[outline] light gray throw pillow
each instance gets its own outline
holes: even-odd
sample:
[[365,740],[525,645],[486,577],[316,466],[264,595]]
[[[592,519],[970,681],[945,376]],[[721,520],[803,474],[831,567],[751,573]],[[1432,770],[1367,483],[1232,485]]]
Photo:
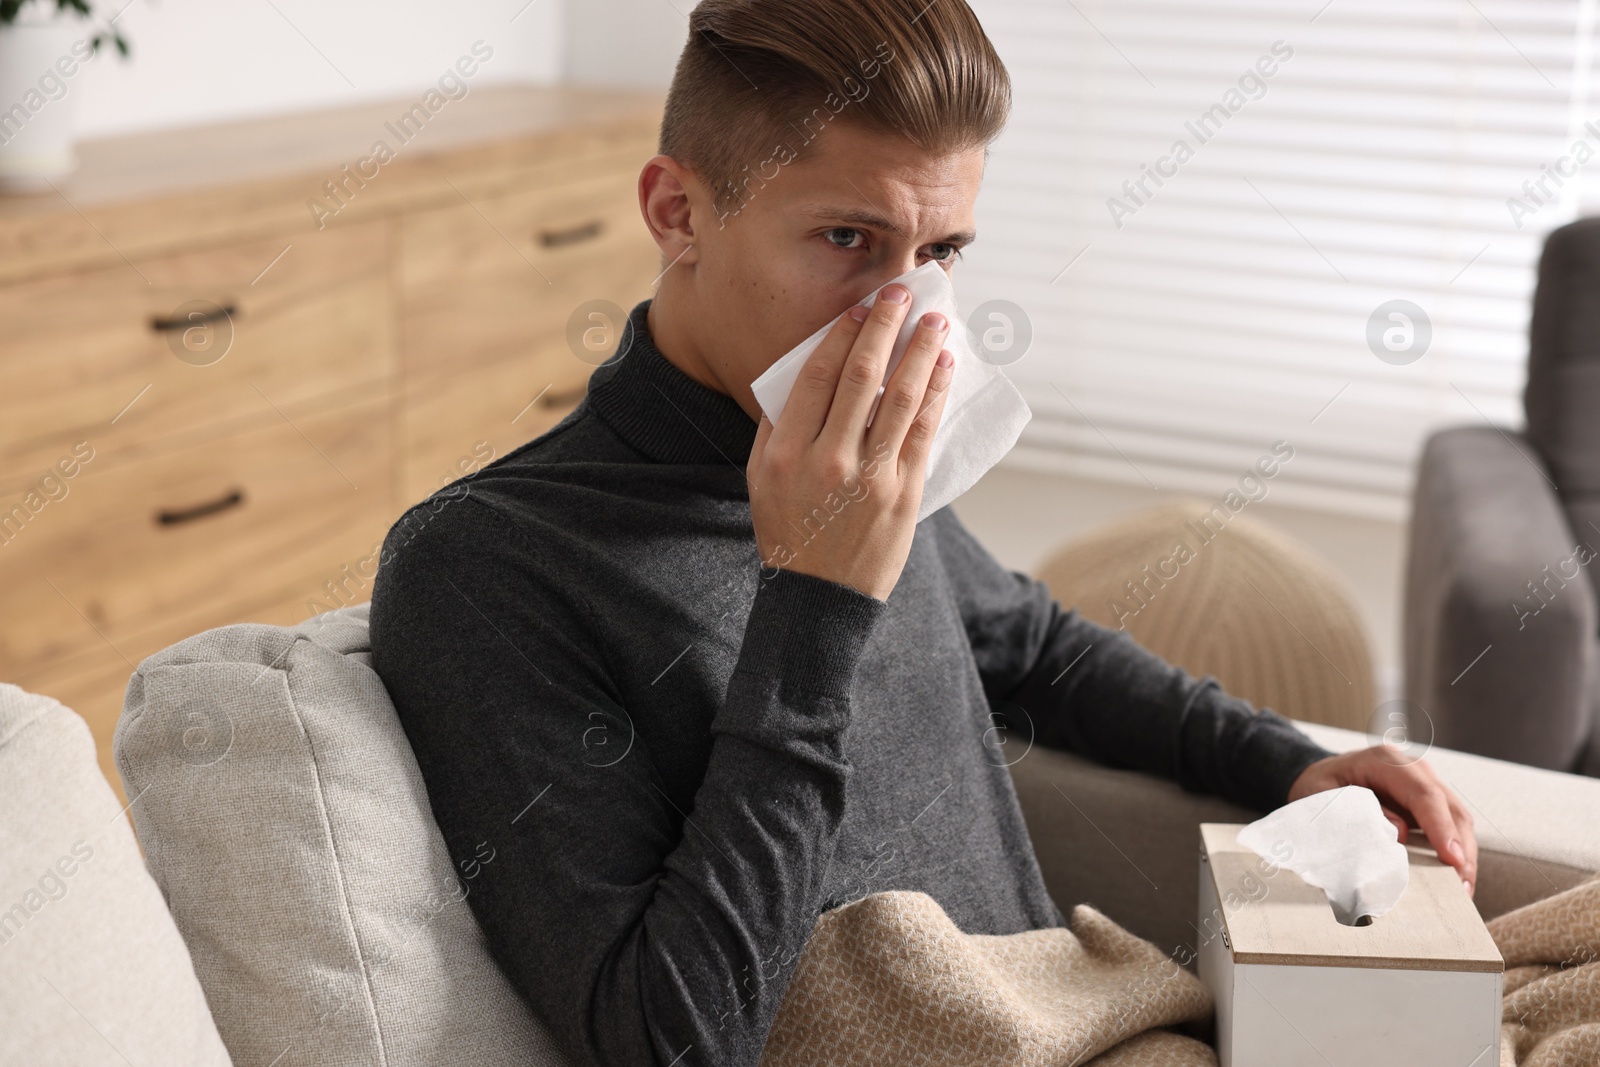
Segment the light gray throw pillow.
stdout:
[[88,724],[56,700],[0,682],[0,1063],[33,1067],[161,1064],[173,1067],[226,1067],[230,1064],[184,944],[145,865],[119,802],[100,770]]
[[113,745],[141,842],[189,949],[223,1039],[239,1064],[420,1066],[455,1064],[566,1067],[545,1030],[493,960],[465,898],[475,872],[454,870],[430,809],[419,770],[386,691],[370,666],[366,603],[317,616],[292,628],[255,624],[226,626],[191,637],[144,660],[131,681]]

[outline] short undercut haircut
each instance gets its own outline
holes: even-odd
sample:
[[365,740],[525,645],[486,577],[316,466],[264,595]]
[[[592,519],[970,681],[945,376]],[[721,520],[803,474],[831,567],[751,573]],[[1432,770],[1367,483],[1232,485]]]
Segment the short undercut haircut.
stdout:
[[1011,105],[1010,76],[965,0],[702,0],[690,14],[688,39],[678,62],[665,105],[658,150],[693,170],[711,193],[719,214],[734,214],[787,164],[804,156],[809,145],[833,122],[842,120],[941,154],[989,145],[1005,125]]

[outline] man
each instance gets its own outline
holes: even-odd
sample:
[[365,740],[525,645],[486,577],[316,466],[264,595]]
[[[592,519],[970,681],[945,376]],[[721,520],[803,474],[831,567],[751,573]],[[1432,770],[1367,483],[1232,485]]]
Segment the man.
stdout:
[[640,207],[666,267],[655,296],[634,308],[618,353],[594,373],[584,403],[552,431],[412,509],[391,531],[373,596],[373,658],[416,752],[438,822],[496,958],[574,1061],[597,1064],[755,1064],[800,950],[821,911],[867,894],[896,888],[930,893],[963,931],[998,935],[1064,924],[1040,876],[1004,762],[988,744],[994,707],[1018,707],[1036,740],[1265,810],[1343,783],[1373,787],[1402,831],[1417,824],[1470,883],[1476,873],[1471,818],[1425,763],[1404,765],[1382,747],[1335,757],[1272,711],[1255,709],[1054,603],[1043,585],[1000,567],[947,508],[915,523],[928,451],[951,377],[942,321],[924,321],[866,425],[906,303],[889,289],[867,315],[844,316],[806,366],[777,426],[763,417],[749,386],[779,356],[881,284],[931,259],[951,267],[969,241],[986,151],[1010,108],[1008,77],[974,16],[961,0],[706,0],[696,8],[665,111],[660,150],[639,176]]

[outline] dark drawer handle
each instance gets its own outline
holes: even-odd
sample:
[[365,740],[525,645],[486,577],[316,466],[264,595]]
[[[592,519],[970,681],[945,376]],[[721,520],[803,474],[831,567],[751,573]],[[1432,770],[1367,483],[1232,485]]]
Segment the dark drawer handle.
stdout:
[[235,305],[228,304],[209,311],[202,311],[191,312],[187,317],[151,317],[150,328],[156,332],[168,332],[185,330],[232,317],[237,314]]
[[578,402],[587,394],[587,383],[572,389],[559,393],[547,391],[539,400],[539,406],[546,409],[561,408],[569,406]]
[[244,495],[241,490],[235,489],[215,500],[184,509],[164,509],[157,512],[157,522],[162,525],[173,525],[191,521],[235,507],[243,503]]
[[604,227],[603,220],[595,219],[577,226],[561,230],[540,230],[538,239],[541,246],[545,248],[556,248],[585,242],[599,237]]

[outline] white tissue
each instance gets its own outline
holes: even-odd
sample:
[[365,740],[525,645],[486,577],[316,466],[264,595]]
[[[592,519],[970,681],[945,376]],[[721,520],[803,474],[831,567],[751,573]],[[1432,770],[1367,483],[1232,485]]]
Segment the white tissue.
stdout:
[[1369,788],[1352,785],[1309,795],[1284,806],[1244,827],[1237,835],[1238,842],[1281,867],[1294,871],[1305,883],[1323,888],[1339,922],[1353,926],[1361,915],[1382,916],[1399,901],[1409,882],[1409,861],[1406,847],[1399,843],[1397,827],[1384,816],[1377,795]]
[[[885,383],[907,349],[920,317],[929,310],[944,313],[950,325],[944,345],[954,356],[954,375],[926,468],[918,522],[967,491],[1012,448],[1032,414],[1022,396],[1000,369],[973,353],[967,341],[965,326],[956,314],[954,295],[947,273],[933,260],[891,281],[905,285],[912,293],[911,307],[902,324],[886,369]],[[770,421],[776,423],[803,365],[844,312],[838,316],[787,353],[752,383],[752,391]],[[871,307],[882,287],[860,302]]]

